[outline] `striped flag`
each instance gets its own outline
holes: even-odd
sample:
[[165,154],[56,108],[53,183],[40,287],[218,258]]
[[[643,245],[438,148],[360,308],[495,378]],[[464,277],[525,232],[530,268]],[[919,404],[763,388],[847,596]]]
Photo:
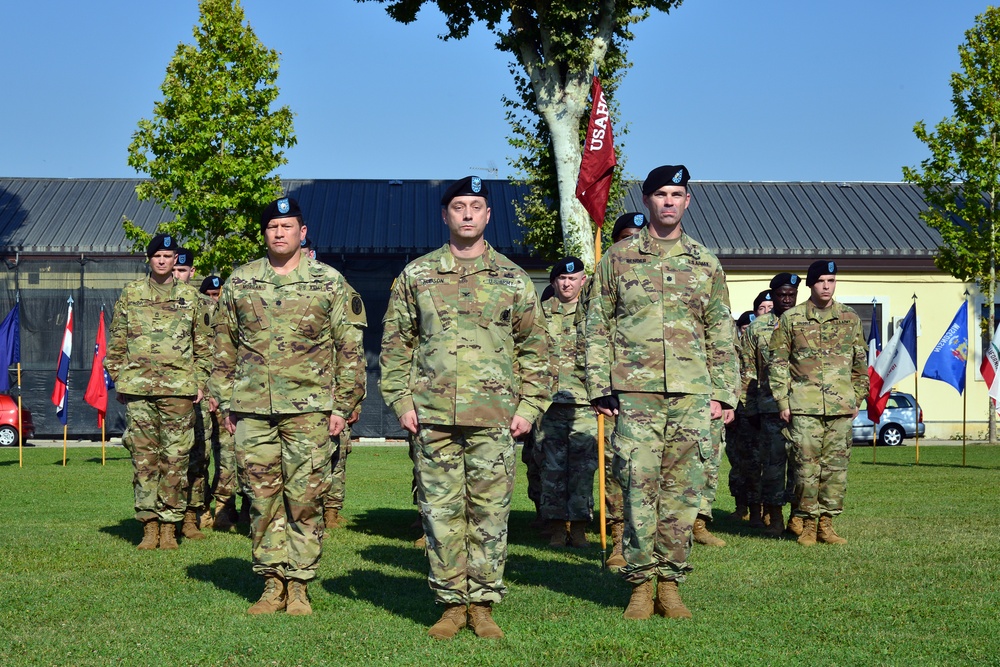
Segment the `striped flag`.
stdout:
[[73,300],[71,296],[68,300],[68,314],[58,363],[55,386],[51,398],[52,402],[57,408],[57,415],[61,423],[66,427],[67,421],[68,377],[72,347],[73,321]]
[[0,325],[0,391],[5,392],[9,391],[10,387],[8,368],[12,365],[20,363],[19,309],[19,299]]
[[980,371],[989,389],[989,396],[994,401],[994,406],[998,406],[998,399],[1000,399],[1000,382],[997,381],[998,371],[1000,368],[1000,325],[998,325],[990,345],[984,351]]

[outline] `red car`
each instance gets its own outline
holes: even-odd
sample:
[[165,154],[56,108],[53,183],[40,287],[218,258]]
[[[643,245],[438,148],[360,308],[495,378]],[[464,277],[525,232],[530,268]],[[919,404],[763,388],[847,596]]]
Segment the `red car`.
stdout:
[[[0,446],[18,446],[18,410],[17,401],[7,394],[0,394]],[[23,429],[23,438],[24,442],[34,437],[34,428],[31,411],[21,408],[21,422]]]

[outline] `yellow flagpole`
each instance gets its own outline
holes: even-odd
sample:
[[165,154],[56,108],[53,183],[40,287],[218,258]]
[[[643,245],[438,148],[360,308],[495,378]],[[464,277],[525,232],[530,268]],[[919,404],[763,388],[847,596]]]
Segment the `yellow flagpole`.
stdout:
[[102,437],[102,466],[104,466],[106,461],[106,431],[105,427],[106,419],[102,417],[101,421]]
[[18,435],[19,441],[18,445],[19,451],[19,467],[23,467],[23,423],[21,411],[22,409],[21,382],[21,365],[18,361],[17,366],[18,401]]
[[[919,401],[918,384],[919,374],[917,371],[917,360],[915,357],[914,362],[915,369],[914,376],[914,396],[916,405],[915,420],[915,436],[916,458],[916,464],[920,464],[920,447],[919,424]],[[915,292],[912,297],[915,308],[917,297]]]
[[[599,521],[602,556],[602,564],[606,555],[607,542],[606,519],[606,509],[605,505],[606,497],[605,452],[604,446],[605,436],[605,420],[603,414],[598,413],[597,419],[598,423],[597,443],[598,453],[599,507]],[[594,271],[596,274],[596,264],[601,260],[601,226],[598,226],[595,238],[595,262]]]
[[67,457],[67,432],[68,426],[64,424],[63,451],[63,457],[62,464],[65,468]]

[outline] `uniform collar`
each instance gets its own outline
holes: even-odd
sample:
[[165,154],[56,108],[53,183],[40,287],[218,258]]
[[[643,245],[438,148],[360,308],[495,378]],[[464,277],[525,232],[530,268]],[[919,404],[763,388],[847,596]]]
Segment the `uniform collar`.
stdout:
[[[638,242],[639,251],[643,254],[655,255],[659,256],[662,252],[661,245],[651,237],[647,225],[638,232]],[[683,232],[666,256],[672,257],[684,254],[697,257],[699,254],[693,243],[693,239]]]
[[826,309],[818,309],[811,300],[806,300],[806,314],[809,319],[820,321],[825,321],[833,319],[838,319],[842,313],[842,308],[840,303],[835,300],[832,301],[830,307]]
[[[489,243],[484,241],[485,245],[485,252],[471,265],[474,269],[470,272],[474,273],[485,270],[498,271],[496,256],[496,252]],[[460,265],[451,251],[447,243],[440,249],[441,255],[438,265],[438,269],[439,273],[457,273]]]

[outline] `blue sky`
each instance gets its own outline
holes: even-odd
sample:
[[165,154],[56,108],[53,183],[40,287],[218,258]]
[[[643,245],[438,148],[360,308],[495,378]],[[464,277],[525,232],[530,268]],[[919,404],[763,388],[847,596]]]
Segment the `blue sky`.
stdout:
[[[957,48],[986,4],[964,0],[842,0],[836,3],[799,0],[689,0],[668,15],[658,13],[636,27],[630,54],[633,65],[615,96],[629,131],[624,137],[627,175],[640,178],[660,163],[685,163],[696,180],[785,181],[900,181],[902,165],[917,165],[928,153],[911,131],[916,120],[933,124],[951,113],[949,75],[959,67]],[[502,94],[514,94],[507,56],[494,50],[492,36],[480,28],[458,43],[438,40],[444,24],[435,9],[425,9],[415,24],[406,27],[390,21],[379,4],[336,0],[243,0],[246,17],[262,42],[281,52],[280,101],[293,109],[298,140],[280,174],[287,178],[456,178],[496,166],[501,176],[511,176]],[[102,0],[98,2],[38,0],[6,4],[4,11],[5,35],[0,45],[7,80],[0,110],[4,138],[0,153],[0,177],[135,177],[126,160],[128,143],[139,119],[151,116],[167,64],[179,42],[190,42],[198,16],[196,0]]]

